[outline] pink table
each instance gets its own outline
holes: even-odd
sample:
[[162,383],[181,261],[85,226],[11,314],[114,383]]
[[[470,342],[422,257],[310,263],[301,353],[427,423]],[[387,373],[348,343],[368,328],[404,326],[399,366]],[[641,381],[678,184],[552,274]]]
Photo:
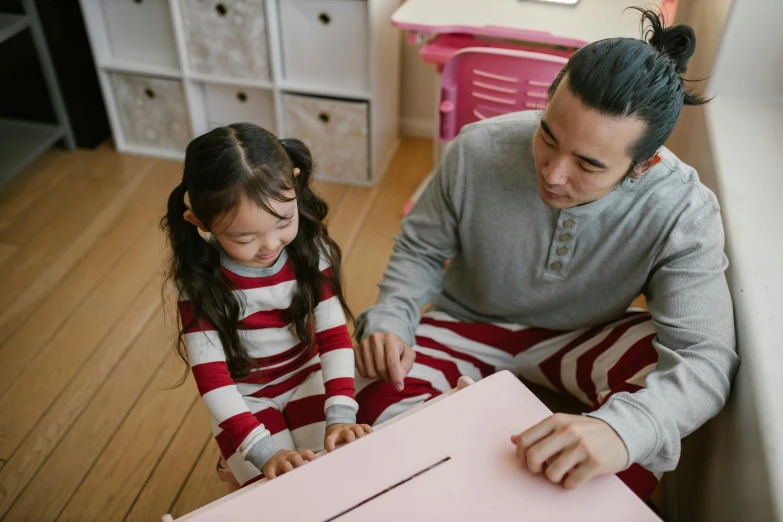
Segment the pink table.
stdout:
[[[576,45],[605,38],[624,36],[639,37],[639,15],[634,11],[624,9],[635,4],[627,0],[581,0],[575,5],[563,5],[552,2],[544,2],[525,0],[407,0],[392,16],[392,24],[402,30],[422,34],[458,33],[550,43],[552,38],[569,40]],[[659,4],[668,23],[674,19],[678,0],[660,0]]]
[[271,482],[255,484],[177,520],[190,522],[245,521],[280,521],[345,522],[388,521],[399,522],[426,521],[495,520],[637,522],[651,522],[660,520],[615,475],[595,478],[577,490],[569,491],[521,468],[508,437],[535,424],[552,413],[510,372],[500,372],[466,388],[429,403],[425,407],[390,421],[374,434],[345,446]]

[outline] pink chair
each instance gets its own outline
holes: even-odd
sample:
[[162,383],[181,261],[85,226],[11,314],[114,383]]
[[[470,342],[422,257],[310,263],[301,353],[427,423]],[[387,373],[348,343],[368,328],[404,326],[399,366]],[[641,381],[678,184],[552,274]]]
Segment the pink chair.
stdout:
[[[441,80],[439,131],[440,139],[445,142],[453,140],[463,126],[491,117],[518,111],[543,109],[547,102],[547,90],[567,61],[567,57],[521,50],[480,47],[471,47],[459,50],[446,62]],[[431,179],[431,174],[421,184],[403,208],[403,216],[407,215]]]
[[513,112],[545,108],[547,100],[547,90],[567,61],[566,57],[521,50],[476,47],[460,50],[449,60],[444,69],[441,81],[440,124],[440,140],[452,141],[464,125],[491,117]]

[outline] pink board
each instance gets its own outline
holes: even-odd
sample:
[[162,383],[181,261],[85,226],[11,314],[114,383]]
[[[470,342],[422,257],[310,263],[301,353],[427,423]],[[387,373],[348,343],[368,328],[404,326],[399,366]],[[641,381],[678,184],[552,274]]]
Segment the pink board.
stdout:
[[512,520],[549,521],[651,522],[660,520],[615,476],[598,477],[576,490],[568,491],[522,469],[516,460],[509,436],[535,424],[552,413],[510,372],[500,372],[385,426],[374,434],[344,447],[273,481],[254,485],[177,520],[194,522],[243,521],[279,521],[290,520],[320,522],[409,521]]

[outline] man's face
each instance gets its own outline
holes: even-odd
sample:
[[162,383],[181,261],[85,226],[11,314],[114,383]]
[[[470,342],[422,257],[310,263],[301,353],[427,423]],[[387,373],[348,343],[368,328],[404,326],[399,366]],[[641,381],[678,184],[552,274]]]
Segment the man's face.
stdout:
[[534,136],[533,146],[539,193],[544,203],[553,208],[564,209],[594,201],[610,193],[623,181],[632,165],[632,159],[629,154],[631,147],[644,133],[647,124],[633,117],[618,117],[608,116],[586,106],[570,91],[566,76],[549,102]]

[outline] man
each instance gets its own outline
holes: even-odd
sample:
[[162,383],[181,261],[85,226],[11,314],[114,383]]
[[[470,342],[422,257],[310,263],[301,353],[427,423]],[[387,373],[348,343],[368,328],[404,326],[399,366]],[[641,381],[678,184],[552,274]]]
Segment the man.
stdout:
[[[595,410],[585,416],[557,414],[520,434],[509,434],[523,466],[567,487],[576,487],[598,474],[617,473],[641,498],[648,499],[658,482],[654,473],[675,469],[680,453],[680,440],[722,409],[737,367],[732,306],[724,274],[727,265],[718,203],[693,170],[662,146],[674,128],[683,104],[696,105],[705,101],[685,91],[681,76],[696,46],[690,26],[664,27],[656,13],[642,11],[650,26],[649,41],[617,38],[593,43],[574,54],[552,87],[546,111],[517,113],[469,125],[450,146],[433,180],[405,221],[384,277],[378,304],[361,314],[357,327],[356,365],[364,379],[357,382],[360,422],[379,423],[453,387],[463,373],[477,379],[506,368],[525,379],[577,398]],[[650,313],[626,311],[638,294],[646,294]],[[420,320],[419,310],[434,298],[433,311]],[[444,260],[452,259],[444,275]]]

